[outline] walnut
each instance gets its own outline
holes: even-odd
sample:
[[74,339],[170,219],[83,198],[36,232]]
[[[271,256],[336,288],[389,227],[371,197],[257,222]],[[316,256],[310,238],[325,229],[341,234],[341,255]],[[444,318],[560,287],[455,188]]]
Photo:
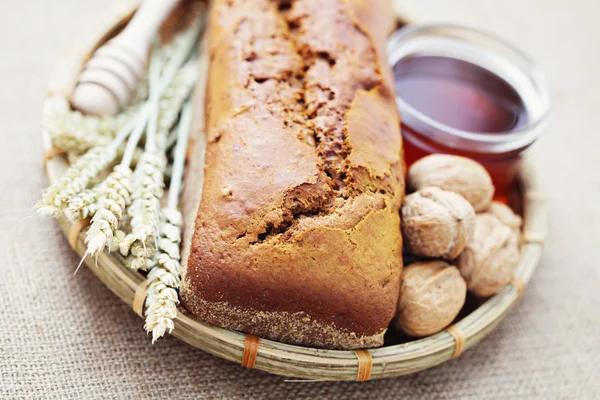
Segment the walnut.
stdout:
[[494,194],[494,187],[490,175],[482,165],[468,158],[458,156],[441,154],[433,154],[416,161],[408,170],[407,185],[410,190],[418,190],[430,186],[434,186],[460,194],[471,203],[476,212],[485,211],[491,202]]
[[494,200],[486,211],[486,212],[492,215],[505,225],[511,229],[516,230],[517,234],[520,234],[520,229],[522,225],[522,218],[514,213],[512,209],[506,205]]
[[406,196],[401,209],[401,220],[402,234],[406,249],[415,255],[435,258],[439,257],[450,260],[456,258],[465,247],[472,236],[474,225],[475,213],[472,206],[461,195],[434,187],[430,187]]
[[477,214],[475,221],[475,229],[472,239],[457,260],[457,265],[463,277],[466,281],[468,289],[475,295],[485,297],[495,294],[510,282],[514,270],[520,258],[519,241],[518,231],[511,229],[490,213]]
[[412,264],[404,269],[401,284],[398,308],[398,312],[395,318],[395,323],[398,328],[410,336],[417,337],[427,336],[439,332],[450,324],[458,314],[465,303],[466,293],[466,284],[457,268],[443,261],[430,261]]

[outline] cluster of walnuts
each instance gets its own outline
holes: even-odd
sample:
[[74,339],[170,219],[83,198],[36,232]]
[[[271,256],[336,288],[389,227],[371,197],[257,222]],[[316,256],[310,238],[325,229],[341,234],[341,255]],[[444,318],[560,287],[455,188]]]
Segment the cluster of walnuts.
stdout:
[[437,154],[428,156],[414,163],[408,171],[407,186],[413,193],[406,197],[401,209],[403,238],[406,250],[414,256],[426,260],[412,264],[404,269],[401,285],[396,326],[408,335],[415,337],[427,336],[439,332],[451,323],[463,307],[468,289],[475,296],[486,297],[497,293],[509,282],[520,257],[520,231],[522,220],[506,205],[493,201],[494,189],[491,178],[482,165],[470,159],[458,156]]

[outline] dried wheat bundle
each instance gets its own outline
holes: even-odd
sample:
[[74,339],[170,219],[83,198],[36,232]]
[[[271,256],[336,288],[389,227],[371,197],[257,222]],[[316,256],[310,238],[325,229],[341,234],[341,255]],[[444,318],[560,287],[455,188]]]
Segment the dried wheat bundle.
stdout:
[[[80,265],[87,256],[97,257],[102,251],[118,251],[126,258],[125,262],[131,269],[148,271],[149,288],[146,304],[146,329],[153,334],[153,341],[172,330],[178,302],[179,272],[179,248],[181,240],[181,215],[177,209],[191,112],[189,98],[198,77],[195,52],[201,27],[201,20],[164,48],[154,48],[149,65],[146,89],[138,88],[137,102],[117,116],[103,118],[88,116],[70,110],[52,114],[44,120],[55,146],[67,151],[70,155],[80,155],[61,179],[46,189],[35,208],[39,214],[50,216],[64,215],[71,221],[91,218],[85,241],[87,248]],[[176,149],[167,207],[161,210],[161,200],[164,194],[164,173],[168,166],[167,150],[175,143]],[[177,123],[177,130],[170,132]]]
[[[150,97],[146,105],[148,112],[148,118],[140,121],[129,138],[120,164],[101,185],[105,188],[99,196],[99,208],[92,218],[90,228],[87,232],[86,237],[87,250],[84,258],[88,255],[96,256],[106,248],[110,247],[116,232],[119,228],[126,209],[137,192],[132,193],[136,180],[130,168],[134,152],[143,133],[148,125],[148,131],[151,129],[151,121],[158,119],[156,115],[159,95],[159,76],[156,72],[149,77]],[[155,50],[150,62],[150,71],[160,71],[160,57],[159,52]],[[136,173],[143,166],[146,153],[144,153],[141,160],[136,169]],[[121,195],[108,196],[111,190],[118,191]],[[147,132],[147,144],[151,141],[152,132]]]

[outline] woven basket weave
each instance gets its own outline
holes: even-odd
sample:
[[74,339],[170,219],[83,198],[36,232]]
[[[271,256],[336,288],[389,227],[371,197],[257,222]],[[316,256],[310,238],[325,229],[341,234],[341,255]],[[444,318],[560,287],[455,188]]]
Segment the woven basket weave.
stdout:
[[[446,330],[426,338],[405,343],[358,351],[335,351],[288,345],[219,328],[193,319],[181,312],[176,316],[173,335],[195,347],[225,359],[270,373],[310,380],[369,380],[404,375],[432,367],[455,357],[481,340],[497,325],[518,302],[539,261],[546,230],[547,215],[544,198],[539,190],[534,167],[530,161],[526,161],[520,173],[518,195],[524,218],[524,241],[520,260],[512,282],[496,295],[490,298]],[[137,1],[121,4],[120,8],[111,13],[107,21],[95,31],[57,73],[52,81],[44,107],[45,113],[55,109],[71,91],[78,73],[95,49],[111,37],[125,25],[137,7]],[[122,300],[140,314],[145,294],[144,275],[126,268],[120,255],[102,253],[98,258],[96,267],[94,260],[87,258],[86,263],[94,274]],[[67,159],[53,148],[48,132],[43,131],[47,173],[51,183],[55,182],[68,167]],[[71,223],[62,216],[59,221],[61,227],[75,251],[82,256],[85,251],[84,239],[86,227],[84,222]]]

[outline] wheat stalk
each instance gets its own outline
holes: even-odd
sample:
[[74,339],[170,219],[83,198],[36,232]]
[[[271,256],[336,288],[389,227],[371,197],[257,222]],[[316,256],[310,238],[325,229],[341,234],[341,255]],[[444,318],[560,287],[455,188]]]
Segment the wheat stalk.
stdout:
[[131,226],[133,235],[142,243],[146,243],[148,238],[153,238],[157,235],[158,223],[158,216],[160,208],[160,198],[162,197],[164,185],[163,178],[163,173],[166,163],[166,158],[163,154],[153,153],[146,153],[142,157],[134,174],[133,183],[132,203],[128,211],[131,218]]
[[[164,181],[163,172],[167,163],[163,148],[159,150],[156,140],[158,123],[159,97],[156,85],[150,85],[150,93],[151,117],[148,122],[145,150],[141,157],[134,174],[133,180],[132,203],[128,211],[131,218],[132,233],[141,244],[146,248],[148,238],[156,238],[158,223],[158,215],[160,207],[160,199],[163,195]],[[151,64],[149,70],[150,82],[157,82],[160,76],[159,61],[157,56],[156,62]]]
[[41,200],[36,204],[35,209],[40,215],[52,216],[56,215],[65,208],[71,198],[85,189],[93,179],[113,161],[116,156],[116,148],[109,146],[107,147],[96,147],[91,149],[81,157],[72,165],[68,169],[58,182],[52,185],[43,192]]
[[173,277],[174,276],[160,268],[153,268],[150,272],[148,276],[153,282],[149,287],[146,301],[148,305],[146,311],[146,319],[144,327],[147,332],[152,332],[152,344],[167,332],[171,333],[174,328],[174,324],[173,320],[177,314],[176,306],[179,302],[177,291],[169,285],[163,282],[165,276]]
[[70,221],[74,221],[92,216],[103,206],[103,202],[110,200],[127,204],[129,203],[129,194],[131,183],[131,169],[126,166],[119,165],[115,167],[105,180],[94,187],[83,191],[69,200],[67,208],[65,210],[65,214]]
[[119,227],[120,221],[123,217],[124,211],[130,200],[130,191],[132,170],[127,166],[118,165],[102,184],[99,190],[100,206],[93,216],[91,222],[91,226],[86,234],[87,254],[96,256],[107,247],[116,231]]
[[167,136],[177,121],[180,112],[184,103],[191,93],[198,79],[198,69],[196,59],[193,59],[182,66],[173,81],[173,84],[166,90],[159,103],[157,131],[159,137]]
[[[177,291],[180,285],[180,254],[179,250],[181,239],[181,215],[177,210],[165,209],[162,214],[163,218],[161,225],[161,236],[159,240],[159,253],[156,259],[157,263],[150,271],[148,275],[149,287],[146,300],[145,323],[146,332],[152,332],[152,339],[153,343],[166,332],[171,332],[174,326],[172,321],[176,316],[176,306],[179,302]],[[176,219],[169,219],[169,214],[176,215]],[[163,234],[170,230],[169,238]]]
[[159,228],[158,253],[155,266],[151,269],[148,275],[149,287],[146,300],[145,323],[146,332],[152,332],[152,344],[167,332],[171,333],[174,328],[173,320],[177,314],[176,306],[179,302],[177,290],[180,285],[180,254],[181,232],[183,220],[181,213],[177,209],[183,176],[184,165],[191,119],[191,102],[188,101],[183,108],[180,122],[177,129],[177,141],[174,153],[173,170],[167,205],[161,212],[161,223]]

